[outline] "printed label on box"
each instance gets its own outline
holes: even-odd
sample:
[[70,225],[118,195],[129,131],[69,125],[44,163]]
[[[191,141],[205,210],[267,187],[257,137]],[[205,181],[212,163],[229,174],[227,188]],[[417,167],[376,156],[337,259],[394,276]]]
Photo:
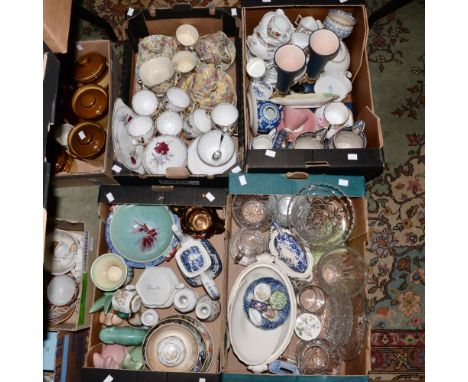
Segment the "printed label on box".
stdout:
[[244,175],[240,175],[242,176],[239,176],[239,181],[242,186],[246,185],[247,183],[246,177]]
[[112,170],[117,173],[120,173],[122,169],[121,167],[117,165],[113,165]]
[[128,16],[132,16],[134,12],[134,9],[130,7],[129,8],[127,14]]
[[234,18],[235,17],[237,16],[237,9],[235,8],[231,8],[231,14]]
[[110,192],[106,194],[106,198],[107,198],[109,202],[113,202],[115,200],[112,193]]
[[266,150],[265,155],[273,158],[276,156],[276,151],[270,150]]
[[349,153],[347,157],[348,157],[348,160],[358,160],[358,155],[355,153]]
[[349,183],[350,182],[346,179],[339,179],[338,183],[341,187],[342,186],[348,187]]
[[211,202],[212,202],[216,199],[215,198],[209,191],[206,195],[205,193],[205,198],[206,198]]

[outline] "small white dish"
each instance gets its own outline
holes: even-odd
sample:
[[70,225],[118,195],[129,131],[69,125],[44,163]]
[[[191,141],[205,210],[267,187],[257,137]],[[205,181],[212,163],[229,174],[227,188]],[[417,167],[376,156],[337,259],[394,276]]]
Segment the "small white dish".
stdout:
[[145,307],[152,308],[168,308],[173,304],[174,296],[177,290],[183,288],[184,284],[180,283],[176,275],[172,269],[167,267],[151,267],[144,270],[136,284],[136,290],[140,296]]
[[165,175],[167,168],[176,167],[185,167],[187,159],[187,148],[184,142],[180,139],[174,136],[168,135],[162,135],[154,138],[147,146],[143,156],[143,167],[151,174]]
[[232,157],[235,151],[235,145],[232,137],[228,134],[218,130],[213,130],[202,135],[198,141],[197,148],[198,155],[202,161],[206,163],[207,165],[219,167],[227,163]]
[[328,61],[324,68],[324,72],[338,72],[342,73],[346,72],[349,68],[351,59],[349,51],[344,42],[340,39],[340,47],[337,55],[332,60]]
[[159,134],[164,135],[169,135],[178,136],[181,132],[183,128],[183,120],[180,115],[180,114],[174,111],[166,111],[161,113],[156,120],[156,128]]
[[315,93],[330,93],[338,96],[337,101],[342,101],[350,93],[352,89],[352,85],[351,81],[347,78],[347,73],[327,72],[323,72],[320,76],[316,82],[314,88]]
[[228,170],[236,164],[236,157],[235,152],[231,159],[225,164],[221,166],[212,166],[208,165],[202,161],[198,154],[197,150],[198,142],[201,137],[197,137],[188,147],[188,155],[187,166],[191,174],[198,175],[211,175],[222,174]]
[[50,303],[56,306],[63,306],[71,303],[76,293],[77,286],[76,282],[74,278],[68,275],[60,275],[54,277],[49,284],[47,290],[47,297]]
[[300,47],[300,48],[304,50],[308,49],[309,45],[309,34],[302,32],[294,32],[292,35],[291,39],[291,43],[296,45]]
[[158,107],[158,98],[153,92],[149,90],[144,89],[135,93],[132,99],[132,107],[135,112],[141,116],[149,116],[153,115],[156,111]]

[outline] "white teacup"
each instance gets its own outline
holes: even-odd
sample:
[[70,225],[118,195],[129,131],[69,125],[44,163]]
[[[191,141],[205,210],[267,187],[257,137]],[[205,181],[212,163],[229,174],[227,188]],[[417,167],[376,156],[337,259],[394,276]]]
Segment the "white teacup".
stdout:
[[164,109],[169,111],[180,112],[184,111],[191,103],[191,99],[188,93],[184,90],[180,88],[176,87],[172,87],[168,89],[168,90],[164,98],[163,105]]
[[306,133],[298,136],[295,140],[293,144],[293,148],[296,149],[322,149],[325,147],[324,146],[317,137],[310,135],[310,133]]
[[264,75],[266,71],[266,66],[265,61],[260,58],[256,57],[251,57],[248,61],[246,65],[246,69],[247,73],[253,82],[254,81],[259,81]]
[[140,66],[139,76],[144,85],[150,88],[163,83],[171,79],[175,73],[174,66],[170,58],[166,56],[158,56],[147,61]]
[[229,103],[221,103],[214,107],[211,113],[211,117],[213,122],[217,127],[226,132],[233,130],[237,124],[239,113],[237,107]]
[[164,135],[169,135],[178,136],[182,130],[183,126],[183,121],[181,117],[177,112],[171,111],[165,111],[159,115],[159,116],[156,120],[156,128],[159,134]]
[[197,137],[211,130],[213,125],[210,116],[205,109],[199,108],[195,108],[189,115],[185,120],[183,129],[185,134],[187,138],[192,139]]
[[299,14],[295,21],[296,26],[297,24],[296,32],[305,33],[310,35],[313,32],[318,29],[322,29],[324,27],[323,26],[320,20],[316,20],[314,17],[310,16],[303,17]]
[[193,52],[187,51],[181,51],[179,52],[173,56],[172,61],[174,65],[176,70],[181,73],[184,74],[188,73],[194,69],[197,63],[197,59],[195,54]]
[[211,166],[221,166],[225,164],[233,157],[235,150],[234,142],[231,136],[218,130],[213,130],[202,135],[198,141],[197,150],[198,155],[203,162]]
[[135,112],[141,116],[152,116],[156,111],[158,107],[158,99],[154,93],[149,90],[144,89],[135,93],[132,99],[132,107]]
[[251,148],[254,149],[261,149],[265,150],[272,149],[273,145],[273,141],[271,137],[267,134],[265,135],[260,135],[256,137],[255,136],[251,142]]
[[328,124],[338,126],[344,125],[349,119],[350,110],[344,103],[340,102],[330,102],[324,109],[324,117],[328,123]]
[[190,48],[194,46],[198,40],[199,36],[198,30],[193,26],[190,24],[183,24],[178,27],[176,31],[176,38],[179,43],[185,47]]
[[136,145],[141,144],[146,145],[149,141],[155,134],[155,130],[153,122],[151,117],[143,116],[137,116],[130,121],[128,125],[128,132],[133,140],[133,144]]

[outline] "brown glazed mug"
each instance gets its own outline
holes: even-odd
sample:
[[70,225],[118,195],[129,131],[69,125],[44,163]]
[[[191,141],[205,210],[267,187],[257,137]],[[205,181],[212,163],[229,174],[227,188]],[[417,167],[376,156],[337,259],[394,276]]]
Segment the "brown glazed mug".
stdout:
[[180,217],[181,223],[181,228],[183,232],[188,234],[197,239],[208,239],[214,235],[224,233],[224,220],[220,219],[215,209],[210,207],[196,206],[192,207],[177,207],[173,208],[174,212]]

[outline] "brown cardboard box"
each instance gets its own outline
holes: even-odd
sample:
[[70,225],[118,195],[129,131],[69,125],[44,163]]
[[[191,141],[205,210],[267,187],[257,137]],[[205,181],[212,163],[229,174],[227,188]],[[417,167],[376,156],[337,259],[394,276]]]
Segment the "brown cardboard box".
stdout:
[[[96,256],[96,250],[93,246],[93,238],[97,237],[96,233],[88,231],[85,223],[72,221],[60,220],[57,219],[50,222],[48,229],[56,228],[68,231],[72,233],[83,235],[84,248],[83,249],[83,268],[77,301],[77,306],[72,316],[66,321],[60,324],[49,327],[48,330],[77,331],[90,327],[90,316],[88,312],[92,303],[93,291],[93,286],[89,276],[89,269]],[[49,278],[54,277],[46,273],[44,286],[46,285]],[[44,309],[47,313],[47,308]]]
[[43,39],[51,51],[55,53],[67,53],[68,38],[70,26],[71,11],[72,5],[72,0],[43,0]]
[[105,152],[99,157],[91,161],[84,161],[75,158],[72,166],[69,172],[63,172],[56,174],[52,177],[52,182],[55,187],[82,186],[100,184],[116,184],[112,177],[112,114],[114,99],[115,66],[115,61],[113,55],[113,51],[109,40],[90,40],[76,43],[77,48],[75,52],[75,59],[87,53],[96,52],[107,58],[110,76],[109,81],[108,95],[109,101],[106,134],[107,132]]
[[[364,255],[368,234],[367,201],[365,198],[351,198],[356,214],[355,226],[347,245]],[[370,369],[370,330],[369,332],[366,347],[356,359],[351,362],[342,363],[339,369],[339,375],[366,375]],[[245,374],[252,375],[245,365],[239,361],[231,348],[226,348],[224,357],[226,361],[224,373],[229,374]],[[240,273],[246,268],[233,262],[232,256],[227,256],[228,288],[228,300],[231,289]],[[240,229],[228,213],[226,227],[228,239]],[[295,349],[299,340],[297,336],[293,335],[292,339],[284,354],[291,358],[295,358]],[[228,205],[232,204],[232,197],[228,195]]]
[[[204,324],[212,336],[214,347],[213,361],[206,375],[217,374],[221,372],[224,361],[223,357],[224,353],[225,327],[227,297],[226,293],[227,283],[227,271],[224,267],[219,276],[214,280],[220,292],[221,313],[217,319],[211,322],[204,322]],[[102,346],[99,337],[100,330],[103,326],[99,322],[99,312],[91,315],[91,323],[89,347],[85,363],[85,373],[93,372],[86,369],[93,368],[92,355],[96,352],[101,352]],[[100,231],[97,250],[100,255],[109,252],[105,238],[105,222],[108,216],[111,205],[107,203],[99,203]],[[228,243],[225,233],[211,237],[209,240],[219,254],[222,264],[226,264],[227,248]],[[191,287],[186,283],[177,266],[175,259],[170,261],[161,263],[158,267],[169,267],[175,272],[179,280],[185,284],[190,288],[196,291],[199,297],[207,294],[202,286],[195,288]],[[172,307],[164,309],[157,309],[161,319],[170,316],[182,314]],[[144,270],[142,269],[134,268],[134,277],[130,284],[135,285]],[[93,302],[100,298],[103,292],[94,287],[94,293]],[[157,379],[165,380],[170,377],[160,376],[167,373],[150,372]],[[224,219],[226,213],[224,208],[217,208],[219,216]],[[142,373],[137,371],[125,371],[121,376],[128,375],[128,373]],[[196,319],[195,311],[186,314]],[[185,376],[193,373],[184,373]],[[147,309],[142,305],[142,310]]]
[[[315,173],[364,175],[367,179],[371,179],[383,171],[383,139],[379,118],[374,112],[367,51],[368,26],[365,6],[361,5],[350,6],[342,5],[325,6],[307,5],[289,5],[281,6],[265,5],[242,8],[242,54],[244,101],[246,109],[244,113],[246,166],[247,172],[271,172],[304,171]],[[250,82],[245,68],[247,51],[246,40],[266,12],[282,8],[292,22],[300,15],[303,17],[312,16],[317,19],[324,20],[329,10],[333,8],[339,8],[344,11],[351,12],[357,21],[352,33],[345,41],[351,56],[351,64],[349,70],[352,74],[352,80],[353,88],[351,94],[342,102],[352,102],[354,120],[362,119],[366,122],[365,131],[367,142],[366,149],[353,150],[345,149],[299,150],[281,149],[276,151],[275,158],[266,157],[264,150],[253,150],[249,149],[253,136],[249,124],[249,117],[248,104],[246,96]],[[350,161],[347,157],[347,153],[357,153],[358,159]]]

